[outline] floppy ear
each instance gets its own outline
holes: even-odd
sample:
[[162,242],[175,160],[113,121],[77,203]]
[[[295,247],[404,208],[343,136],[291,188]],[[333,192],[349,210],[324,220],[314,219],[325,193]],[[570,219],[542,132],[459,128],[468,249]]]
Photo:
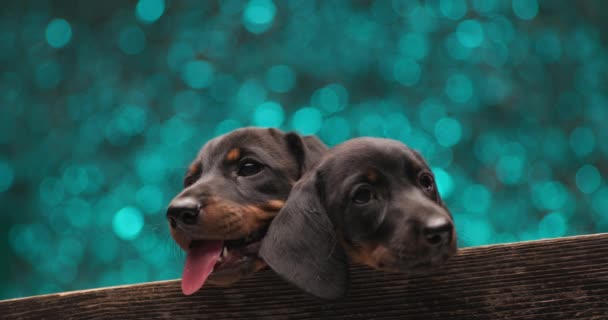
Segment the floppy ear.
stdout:
[[285,279],[308,293],[323,299],[335,299],[345,296],[348,285],[348,270],[345,253],[336,236],[333,225],[321,203],[317,186],[316,172],[310,172],[295,185],[285,205],[273,220],[265,237],[261,244],[260,255],[275,272]]
[[285,137],[289,149],[294,156],[299,166],[299,177],[312,168],[319,161],[322,156],[329,148],[319,139],[313,136],[305,136],[303,137],[294,132],[288,132]]

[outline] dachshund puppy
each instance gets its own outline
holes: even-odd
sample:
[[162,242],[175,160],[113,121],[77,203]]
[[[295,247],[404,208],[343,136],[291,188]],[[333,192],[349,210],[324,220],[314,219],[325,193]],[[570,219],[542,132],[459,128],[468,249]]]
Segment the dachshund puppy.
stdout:
[[345,296],[348,284],[348,273],[347,260],[387,272],[401,272],[411,274],[420,274],[440,265],[453,255],[457,249],[453,218],[441,199],[429,167],[418,153],[398,141],[374,138],[357,138],[336,146],[325,155],[314,170],[309,171],[293,188],[287,202],[272,223],[260,249],[260,255],[270,267],[285,279],[311,294],[324,299],[334,299]]
[[283,206],[293,184],[320,159],[327,148],[320,140],[311,136],[303,137],[295,133],[285,133],[277,129],[257,128],[243,128],[218,137],[206,143],[190,166],[184,180],[184,188],[171,202],[166,213],[172,237],[187,254],[182,280],[182,290],[187,296],[197,291],[208,279],[211,284],[228,285],[264,267],[264,263],[258,256],[260,241],[264,236],[271,221]]

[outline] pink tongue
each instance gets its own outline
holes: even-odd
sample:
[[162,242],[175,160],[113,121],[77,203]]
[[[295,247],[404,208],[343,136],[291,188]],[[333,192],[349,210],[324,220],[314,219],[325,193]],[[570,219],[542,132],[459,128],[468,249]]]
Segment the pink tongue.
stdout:
[[182,278],[182,290],[185,295],[191,295],[200,289],[203,285],[211,272],[220,255],[223,248],[223,241],[209,240],[211,241],[203,241],[196,246],[190,249],[187,255]]

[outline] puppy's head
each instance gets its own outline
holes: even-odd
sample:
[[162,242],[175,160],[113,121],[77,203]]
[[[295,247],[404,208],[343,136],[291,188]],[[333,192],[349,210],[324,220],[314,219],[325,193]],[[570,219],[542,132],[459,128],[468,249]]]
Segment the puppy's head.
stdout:
[[185,294],[190,294],[198,290],[209,276],[209,281],[221,285],[231,284],[246,275],[254,272],[266,265],[258,257],[258,249],[270,222],[282,207],[293,185],[320,157],[326,148],[318,139],[311,137],[302,137],[294,133],[285,133],[276,129],[254,128],[243,128],[213,139],[206,144],[189,167],[184,180],[184,188],[170,203],[167,214],[171,235],[180,247],[188,253],[182,281],[182,288]]
[[279,274],[311,294],[328,299],[337,298],[345,294],[348,278],[346,259],[384,271],[415,274],[427,272],[443,263],[456,252],[456,238],[452,216],[441,200],[431,170],[419,154],[401,143],[393,140],[370,138],[357,138],[344,143],[331,150],[318,165],[296,184],[286,204],[272,224],[260,250],[261,257]]

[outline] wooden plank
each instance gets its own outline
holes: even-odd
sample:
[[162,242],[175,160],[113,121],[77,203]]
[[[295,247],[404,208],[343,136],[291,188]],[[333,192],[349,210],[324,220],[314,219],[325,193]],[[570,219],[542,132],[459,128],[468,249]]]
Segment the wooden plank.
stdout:
[[186,297],[181,294],[179,280],[71,292],[0,301],[0,318],[7,319],[266,319],[472,319],[552,320],[561,319],[608,319],[608,234],[591,235],[462,249],[448,265],[428,276],[411,278],[396,274],[384,274],[362,267],[351,267],[352,287],[349,297],[339,302],[324,302],[303,294],[267,270],[228,288],[206,287],[193,296]]

